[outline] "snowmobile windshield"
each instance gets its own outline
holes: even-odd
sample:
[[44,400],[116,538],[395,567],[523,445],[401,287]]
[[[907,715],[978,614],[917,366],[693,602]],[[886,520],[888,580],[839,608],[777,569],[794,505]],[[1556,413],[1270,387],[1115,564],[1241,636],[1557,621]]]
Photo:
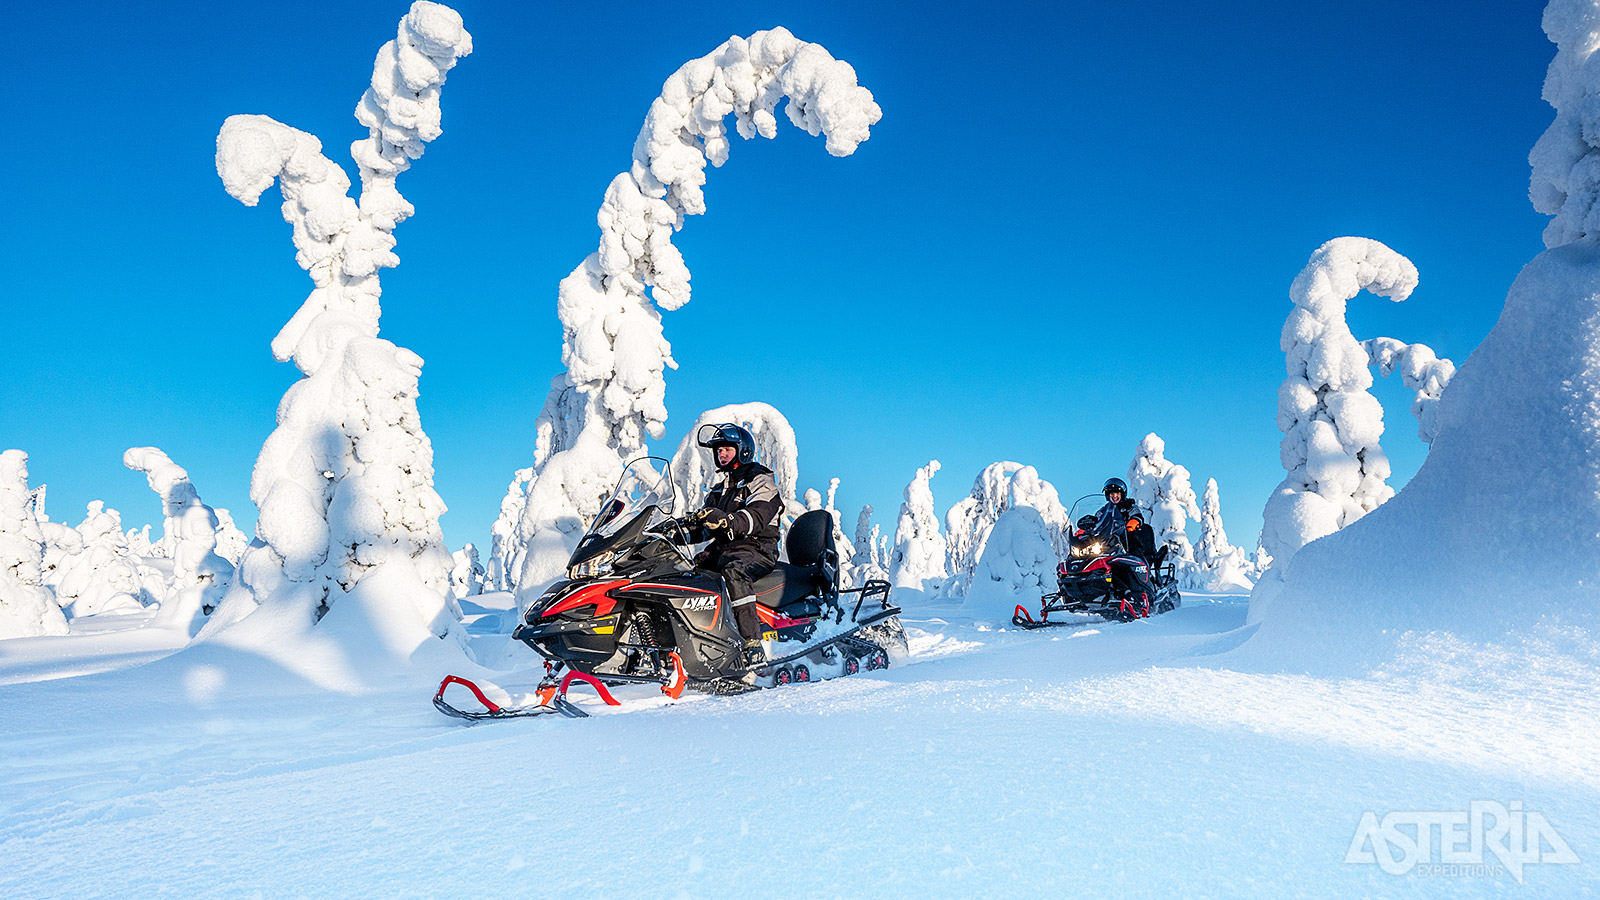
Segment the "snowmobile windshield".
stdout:
[[[1129,517],[1128,513],[1105,501],[1103,494],[1089,494],[1075,501],[1069,514],[1069,521],[1074,522],[1071,544],[1079,544],[1094,541],[1111,541],[1116,543],[1119,549],[1126,546],[1125,531]],[[1141,506],[1136,505],[1134,509],[1143,521],[1148,522],[1150,517]],[[1080,530],[1084,533],[1080,538],[1076,533]]]
[[627,464],[614,489],[603,504],[569,560],[569,566],[574,566],[620,548],[626,548],[637,541],[654,519],[664,516],[674,506],[675,490],[667,460],[654,457],[641,457]]

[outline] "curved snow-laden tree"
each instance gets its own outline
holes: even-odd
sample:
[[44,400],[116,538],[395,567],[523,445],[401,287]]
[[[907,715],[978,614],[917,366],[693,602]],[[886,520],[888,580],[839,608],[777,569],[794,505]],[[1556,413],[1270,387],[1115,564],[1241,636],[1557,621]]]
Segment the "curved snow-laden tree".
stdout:
[[945,518],[945,538],[947,547],[946,570],[949,577],[943,588],[944,596],[952,598],[964,597],[972,585],[991,532],[1006,512],[1015,507],[1029,507],[1038,512],[1042,521],[1052,529],[1051,543],[1057,553],[1064,552],[1067,514],[1053,485],[1039,477],[1035,468],[1014,462],[1000,461],[989,465],[976,476],[971,494],[948,509]]
[[1382,376],[1387,377],[1398,371],[1406,388],[1416,393],[1411,409],[1419,424],[1418,434],[1422,441],[1431,444],[1437,433],[1437,413],[1439,399],[1455,372],[1455,366],[1451,360],[1437,357],[1433,350],[1424,344],[1408,344],[1392,338],[1378,337],[1361,343],[1368,356],[1369,365],[1377,369]]
[[170,587],[162,599],[155,624],[196,631],[198,623],[220,603],[234,574],[235,567],[217,553],[218,531],[221,521],[213,510],[202,502],[185,469],[173,462],[164,452],[153,446],[127,449],[123,459],[125,466],[146,476],[149,486],[161,497],[164,517],[163,535],[159,542],[173,563]]
[[1252,610],[1270,601],[1282,579],[1283,569],[1303,545],[1351,524],[1394,495],[1386,482],[1391,468],[1378,443],[1384,429],[1382,404],[1368,391],[1373,382],[1367,351],[1348,329],[1345,303],[1364,290],[1400,302],[1407,298],[1418,283],[1418,272],[1412,262],[1376,240],[1343,236],[1319,246],[1290,288],[1293,305],[1279,342],[1286,355],[1286,377],[1279,389],[1277,423],[1284,436],[1280,444],[1280,459],[1287,473],[1264,509],[1263,544],[1274,561],[1252,593]]
[[66,620],[49,589],[43,586],[44,536],[35,513],[34,495],[28,486],[27,454],[21,450],[12,449],[0,452],[0,639],[65,634],[68,630]]
[[939,523],[929,482],[942,466],[938,460],[932,460],[926,466],[919,468],[905,490],[894,537],[894,544],[890,564],[891,582],[895,588],[919,592],[924,596],[934,596],[942,587],[948,574],[945,568],[946,540],[939,532]]
[[1187,522],[1201,518],[1189,470],[1164,458],[1164,441],[1154,433],[1149,433],[1139,443],[1127,474],[1130,497],[1151,511],[1151,525],[1157,547],[1166,546],[1171,548],[1168,561],[1174,563],[1180,583],[1193,587],[1196,572],[1193,549],[1186,532]]
[[289,389],[279,407],[277,429],[266,439],[252,477],[251,497],[259,509],[255,540],[244,555],[235,582],[211,625],[222,628],[270,600],[286,616],[309,626],[381,567],[407,571],[404,590],[391,583],[390,600],[414,610],[394,613],[443,637],[453,621],[446,598],[451,560],[437,522],[446,507],[433,489],[431,446],[421,427],[416,405],[421,358],[379,337],[380,270],[397,265],[392,230],[415,210],[397,191],[395,181],[442,131],[439,97],[447,72],[471,50],[471,38],[454,9],[418,0],[399,22],[397,36],[378,51],[369,88],[354,111],[370,135],[350,145],[362,181],[359,201],[348,196],[350,181],[343,169],[322,155],[318,138],[261,115],[239,115],[226,120],[217,139],[216,167],[229,194],[251,207],[276,180],[300,265],[311,275],[315,289],[271,343],[277,360],[292,360],[304,377]]
[[780,411],[766,403],[752,402],[717,407],[701,413],[681,440],[670,462],[671,473],[675,487],[675,508],[672,515],[681,515],[700,507],[705,496],[718,477],[710,451],[698,446],[697,436],[701,427],[708,424],[730,423],[743,426],[752,433],[756,446],[755,460],[772,470],[784,507],[784,524],[805,511],[806,507],[796,499],[798,476],[798,449],[794,429]]
[[725,120],[731,113],[742,138],[776,136],[776,107],[785,100],[788,119],[813,135],[825,135],[829,154],[849,156],[882,115],[870,92],[857,84],[855,70],[816,44],[800,41],[782,27],[726,41],[709,55],[686,63],[664,83],[634,144],[632,167],[611,181],[597,217],[601,232],[599,249],[560,283],[557,308],[564,334],[562,358],[567,371],[555,378],[537,424],[534,473],[517,539],[526,547],[518,591],[524,598],[560,574],[575,543],[627,461],[637,455],[647,439],[662,437],[666,418],[664,369],[675,366],[659,315],[690,301],[689,272],[671,237],[688,216],[705,213],[705,166],[725,163],[730,147]]

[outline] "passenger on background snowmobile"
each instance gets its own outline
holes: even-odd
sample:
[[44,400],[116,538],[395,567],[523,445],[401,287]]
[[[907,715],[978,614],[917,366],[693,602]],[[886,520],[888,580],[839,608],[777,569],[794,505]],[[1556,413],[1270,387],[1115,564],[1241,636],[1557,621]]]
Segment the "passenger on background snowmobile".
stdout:
[[697,542],[709,538],[711,543],[694,558],[695,566],[718,571],[727,585],[738,633],[744,640],[744,652],[750,665],[763,661],[762,624],[756,611],[753,587],[757,580],[773,571],[777,563],[780,517],[783,506],[772,471],[754,461],[755,449],[754,438],[748,430],[736,424],[703,425],[696,442],[711,451],[715,468],[724,477],[708,492],[700,520],[702,525],[692,530],[691,539]]
[[[1095,516],[1100,528],[1123,530],[1125,544],[1129,553],[1151,565],[1158,565],[1153,531],[1143,518],[1132,498],[1128,497],[1125,481],[1114,477],[1107,480],[1101,490],[1108,501]],[[1116,592],[1146,603],[1156,590],[1146,574],[1148,570],[1121,559],[1112,559],[1110,563]]]

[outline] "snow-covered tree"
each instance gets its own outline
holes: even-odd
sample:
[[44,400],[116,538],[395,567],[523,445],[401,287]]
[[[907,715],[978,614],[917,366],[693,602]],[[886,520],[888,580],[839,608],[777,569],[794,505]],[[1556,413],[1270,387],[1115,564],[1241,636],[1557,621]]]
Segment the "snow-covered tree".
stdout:
[[226,120],[217,139],[216,167],[229,194],[251,207],[275,180],[283,196],[282,213],[292,227],[297,262],[312,276],[313,292],[271,343],[277,360],[292,360],[304,377],[289,389],[279,407],[277,428],[265,442],[252,477],[250,494],[259,511],[255,537],[213,626],[222,627],[270,601],[308,626],[379,569],[393,567],[383,602],[395,604],[383,617],[392,628],[412,621],[442,637],[454,621],[446,596],[451,561],[437,522],[446,508],[433,488],[431,446],[421,427],[416,405],[422,359],[379,336],[380,270],[397,265],[392,230],[416,210],[397,191],[395,181],[441,132],[440,92],[448,71],[471,50],[471,38],[454,9],[420,0],[400,20],[396,38],[379,49],[369,87],[354,112],[370,134],[350,146],[362,180],[359,201],[349,196],[350,180],[342,168],[322,155],[318,138],[261,115],[238,115]]
[[[703,425],[730,423],[746,428],[755,440],[755,460],[773,471],[779,494],[785,505],[784,524],[805,511],[807,507],[796,498],[798,475],[798,446],[793,428],[780,411],[766,403],[754,402],[717,407],[701,413],[680,441],[670,463],[675,495],[674,515],[681,515],[701,507],[705,497],[719,477],[710,451],[698,445],[698,435]],[[820,508],[821,498],[819,493],[817,499]]]
[[661,313],[679,308],[690,299],[689,272],[671,237],[688,216],[705,213],[705,166],[722,166],[730,149],[725,118],[732,113],[741,137],[776,136],[776,106],[785,100],[789,120],[814,135],[825,134],[828,153],[849,156],[882,114],[869,91],[857,84],[854,70],[818,45],[800,41],[783,28],[731,38],[707,56],[688,62],[669,78],[651,106],[634,146],[632,167],[611,180],[597,217],[601,233],[599,249],[560,283],[557,307],[564,334],[562,359],[567,371],[555,378],[538,422],[533,477],[517,538],[525,548],[518,590],[524,602],[561,573],[573,547],[627,461],[638,455],[646,440],[663,436],[666,417],[664,370],[676,366],[662,328]]
[[966,596],[975,576],[991,531],[1008,510],[1018,506],[1033,508],[1051,529],[1051,544],[1057,554],[1064,552],[1067,514],[1054,487],[1039,476],[1033,467],[1013,462],[1001,461],[989,465],[976,477],[970,495],[952,506],[945,515],[947,551],[946,566],[949,578],[944,587],[944,596],[955,598]]
[[976,617],[1008,623],[1017,604],[1034,605],[1040,596],[1055,589],[1055,571],[1060,558],[1060,528],[1045,521],[1037,510],[1028,506],[1017,505],[1006,509],[989,533],[963,604],[963,612]]
[[1201,538],[1195,549],[1195,560],[1197,568],[1197,586],[1207,590],[1249,589],[1253,586],[1249,564],[1242,549],[1233,547],[1228,540],[1220,511],[1220,501],[1217,481],[1208,478],[1201,505]]
[[143,447],[126,450],[123,460],[126,467],[144,474],[150,487],[162,498],[164,520],[162,537],[151,549],[159,547],[172,562],[171,580],[154,624],[197,632],[202,616],[207,615],[219,604],[233,577],[235,567],[216,552],[220,519],[213,510],[202,502],[187,473],[158,448]]
[[933,460],[919,469],[905,489],[894,538],[894,547],[890,565],[891,582],[896,589],[919,592],[924,596],[935,596],[942,587],[947,576],[945,567],[946,541],[939,531],[939,523],[929,482],[942,466],[938,460]]
[[1286,378],[1279,390],[1277,424],[1284,434],[1279,455],[1287,474],[1265,506],[1263,542],[1274,563],[1254,588],[1253,606],[1269,602],[1281,583],[1283,568],[1303,545],[1353,523],[1394,495],[1386,482],[1391,468],[1378,443],[1384,427],[1382,405],[1369,391],[1373,381],[1367,352],[1351,333],[1345,320],[1346,302],[1364,290],[1402,302],[1419,282],[1414,264],[1383,244],[1366,238],[1349,237],[1333,239],[1317,249],[1291,286],[1292,308],[1279,341],[1286,356]]
[[236,569],[245,551],[249,547],[250,539],[237,526],[228,509],[219,507],[212,509],[218,519],[216,534],[217,541],[214,552]]
[[527,502],[528,486],[534,470],[530,467],[516,470],[501,503],[499,516],[491,528],[491,554],[486,570],[486,584],[493,591],[516,591],[527,546],[518,538],[518,530]]
[[452,553],[453,565],[450,575],[452,597],[458,600],[483,593],[486,571],[479,561],[478,551],[474,544],[466,543],[462,549]]
[[1382,376],[1387,377],[1398,371],[1406,388],[1416,393],[1411,410],[1419,422],[1418,435],[1426,443],[1431,444],[1437,432],[1437,415],[1438,401],[1455,372],[1455,366],[1450,360],[1437,357],[1433,350],[1424,344],[1408,344],[1392,338],[1380,337],[1362,342],[1363,349],[1367,352],[1369,365],[1377,369]]
[[1157,548],[1164,546],[1170,547],[1167,561],[1175,565],[1178,579],[1183,586],[1198,586],[1194,552],[1186,532],[1187,521],[1200,519],[1200,512],[1187,468],[1166,459],[1164,455],[1165,442],[1154,433],[1149,433],[1139,443],[1128,471],[1129,496],[1149,510]]
[[869,503],[859,511],[853,544],[855,551],[852,563],[851,584],[860,585],[869,580],[887,580],[889,576],[887,555],[884,551],[879,527],[871,523],[873,508]]
[[130,548],[117,509],[107,509],[102,501],[92,501],[87,506],[84,520],[69,535],[60,533],[49,535],[52,548],[49,580],[53,585],[57,602],[74,618],[107,613],[138,612],[148,604],[162,599],[166,590],[166,580],[159,571],[145,566]]
[[0,639],[64,634],[69,630],[66,621],[51,592],[43,585],[44,537],[35,513],[35,497],[28,485],[27,453],[13,449],[0,452]]

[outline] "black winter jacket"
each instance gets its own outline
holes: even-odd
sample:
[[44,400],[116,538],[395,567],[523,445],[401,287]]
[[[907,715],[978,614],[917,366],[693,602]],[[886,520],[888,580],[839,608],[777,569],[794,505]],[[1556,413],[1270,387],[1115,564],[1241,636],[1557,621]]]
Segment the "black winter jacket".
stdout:
[[772,471],[752,461],[723,474],[723,481],[715,485],[707,495],[704,507],[719,509],[729,514],[729,528],[714,530],[700,528],[696,539],[712,538],[712,548],[721,550],[736,544],[753,548],[776,559],[783,505]]

